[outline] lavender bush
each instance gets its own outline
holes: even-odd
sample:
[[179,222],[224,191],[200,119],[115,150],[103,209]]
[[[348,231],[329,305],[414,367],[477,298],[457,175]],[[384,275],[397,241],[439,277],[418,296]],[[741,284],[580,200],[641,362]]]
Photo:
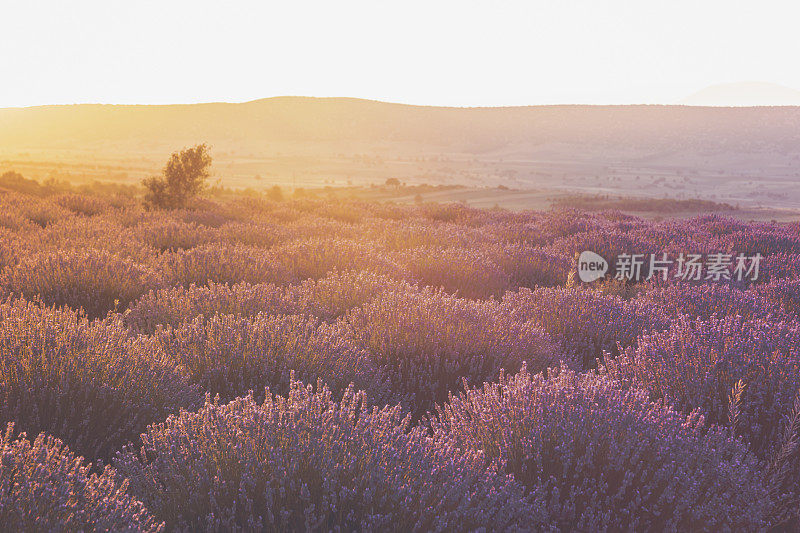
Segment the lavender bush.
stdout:
[[769,302],[780,307],[784,311],[795,317],[800,318],[800,278],[794,278],[790,279],[780,278],[759,286],[754,290]]
[[760,463],[723,428],[707,427],[697,411],[687,417],[662,404],[649,402],[646,392],[627,388],[602,376],[553,370],[547,379],[541,374],[532,375],[524,368],[518,375],[501,377],[499,382],[464,391],[438,410],[439,417],[431,422],[435,434],[451,436],[463,449],[484,451],[487,460],[496,459],[525,486],[545,511],[546,522],[535,527],[555,526],[560,531],[707,531],[730,530],[759,531],[767,525],[768,494]]
[[791,408],[796,393],[800,387],[800,323],[792,321],[751,320],[735,316],[702,320],[680,317],[667,330],[643,336],[635,348],[629,347],[623,356],[607,361],[607,369],[612,376],[631,384],[648,390],[653,398],[665,398],[687,412],[699,408],[711,422],[725,424],[731,420],[729,393],[738,380],[742,380],[746,386],[741,399],[736,430],[763,456],[776,444],[782,418]]
[[418,280],[421,284],[435,288],[442,288],[446,291],[468,298],[484,298],[501,295],[507,289],[511,287],[511,277],[483,250],[450,247],[446,248],[430,247],[419,247],[396,254],[398,261],[404,265],[413,280]]
[[[617,211],[591,212],[563,208],[539,213],[475,209],[463,205],[405,204],[347,199],[337,189],[293,198],[218,190],[215,200],[199,198],[178,211],[146,211],[131,190],[42,186],[32,180],[16,180],[15,189],[0,189],[0,420],[32,435],[45,431],[91,461],[117,459],[122,473],[70,469],[79,461],[46,436],[32,444],[11,443],[38,491],[34,502],[9,481],[0,498],[17,498],[21,510],[0,529],[152,529],[164,522],[167,530],[474,530],[797,530],[800,505],[800,320],[800,224],[749,222],[709,214],[689,219],[646,220]],[[758,280],[680,281],[674,274],[640,282],[612,279],[615,253],[758,253],[763,256]],[[607,279],[583,284],[576,275],[575,255],[587,249],[603,254],[613,265]],[[125,494],[125,475],[155,520]],[[321,380],[312,391],[292,381],[292,374],[308,383]],[[64,490],[75,490],[76,499],[59,499]]]
[[288,273],[288,279],[294,282],[298,282],[307,279],[317,279],[322,278],[332,271],[363,270],[400,277],[401,271],[398,265],[386,257],[376,253],[374,248],[360,242],[348,239],[328,239],[312,238],[279,246],[272,249],[271,254],[275,262]]
[[91,472],[91,464],[83,464],[82,457],[75,457],[60,440],[41,434],[31,443],[23,433],[13,440],[13,424],[9,424],[0,441],[0,527],[6,531],[109,531],[154,532],[163,531],[163,524],[157,523],[141,502],[127,494],[128,481],[118,482],[114,469],[108,466],[99,474]]
[[364,350],[349,342],[339,326],[321,323],[315,319],[295,315],[275,316],[260,314],[251,319],[219,314],[208,320],[200,317],[180,327],[159,330],[155,335],[156,342],[166,354],[188,371],[194,382],[199,383],[203,390],[227,400],[254,391],[259,394],[266,387],[283,394],[288,389],[291,372],[308,382],[315,382],[319,377],[339,393],[352,383],[370,391],[374,397],[383,397],[379,390],[381,372],[368,358]]
[[201,286],[213,283],[233,283],[245,282],[253,284],[264,283],[285,283],[289,274],[279,265],[274,262],[272,256],[261,248],[215,244],[197,246],[188,250],[180,249],[174,252],[166,252],[159,257],[154,266],[163,273],[164,282],[169,286],[179,286],[188,287],[192,285]]
[[287,287],[285,298],[289,301],[297,304],[297,309],[304,309],[304,312],[328,321],[333,321],[343,316],[351,310],[362,306],[373,299],[384,293],[392,291],[412,291],[417,290],[407,282],[369,271],[351,271],[341,272],[334,270],[325,277],[315,280],[310,279],[295,285]]
[[602,358],[604,353],[618,354],[618,346],[626,347],[633,344],[638,336],[647,331],[665,327],[668,323],[660,309],[634,301],[627,302],[616,296],[609,296],[581,287],[571,288],[542,288],[534,290],[521,289],[514,293],[506,293],[502,302],[503,311],[517,320],[530,321],[547,332],[566,354],[572,358],[583,368],[593,368],[597,359]]
[[[714,316],[721,317],[738,315],[747,318],[770,319],[780,320],[781,310],[776,296],[769,298],[761,295],[762,291],[743,290],[726,284],[696,284],[683,283],[660,287],[655,287],[640,294],[637,300],[644,305],[660,310],[674,320],[682,315],[698,318],[708,319]],[[770,295],[778,294],[770,291]]]
[[219,284],[212,281],[203,286],[178,287],[153,291],[143,296],[126,310],[123,317],[125,324],[136,332],[152,333],[158,325],[175,327],[183,323],[190,322],[199,316],[212,317],[218,314],[224,314],[253,317],[260,313],[273,314],[298,314],[307,306],[303,300],[293,300],[284,288],[271,284],[262,284],[238,283],[234,285]]
[[66,305],[76,309],[83,309],[89,317],[101,317],[116,309],[123,310],[130,302],[159,285],[158,275],[146,267],[130,260],[104,252],[85,250],[41,254],[28,257],[0,274],[0,290],[10,295],[18,295],[30,299],[39,298],[48,305],[62,306]]
[[92,216],[103,213],[110,209],[110,204],[100,197],[94,196],[69,193],[60,195],[54,199],[57,204],[77,215]]
[[215,230],[193,223],[188,223],[164,216],[160,213],[154,213],[152,218],[137,226],[134,230],[138,239],[161,252],[169,251],[173,252],[182,249],[190,249],[197,246],[214,242],[217,234]]
[[385,293],[352,312],[346,318],[356,342],[367,349],[372,362],[387,369],[394,389],[410,405],[416,418],[421,416],[437,402],[444,401],[450,391],[456,390],[463,378],[474,384],[495,379],[503,368],[516,372],[526,360],[532,368],[544,369],[559,361],[560,353],[543,332],[530,323],[513,320],[499,312],[496,302],[481,302],[462,299],[429,289],[419,292],[397,292]]
[[119,471],[130,479],[131,489],[170,529],[198,531],[308,530],[425,531],[472,530],[490,525],[494,530],[524,525],[534,514],[517,485],[509,478],[485,468],[482,454],[456,450],[447,438],[432,439],[420,429],[410,429],[399,407],[379,409],[367,405],[365,395],[348,389],[340,402],[335,402],[329,390],[319,384],[317,392],[293,380],[287,397],[268,395],[261,405],[248,396],[224,405],[209,402],[196,413],[184,412],[148,429],[141,450],[127,448],[114,460]]
[[199,404],[200,396],[180,367],[176,366],[149,338],[128,338],[127,331],[116,318],[90,324],[78,311],[43,308],[22,299],[0,304],[0,423],[14,422],[17,427],[33,434],[43,431],[62,439],[76,452],[88,458],[108,458],[126,442],[135,441],[148,424],[161,419],[180,408]]

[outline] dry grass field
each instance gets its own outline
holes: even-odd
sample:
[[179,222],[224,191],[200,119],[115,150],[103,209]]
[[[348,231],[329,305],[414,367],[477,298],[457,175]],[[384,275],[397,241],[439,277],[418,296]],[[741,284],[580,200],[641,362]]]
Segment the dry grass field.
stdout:
[[[215,178],[225,187],[261,190],[277,185],[287,188],[361,187],[382,184],[391,177],[411,185],[460,185],[469,190],[442,199],[518,209],[538,209],[544,206],[539,198],[575,194],[709,200],[753,210],[758,219],[762,209],[794,210],[800,206],[800,108],[711,108],[676,106],[545,106],[506,108],[447,108],[410,106],[354,99],[274,98],[239,104],[205,104],[174,106],[56,106],[0,110],[0,171],[13,170],[33,179],[65,179],[79,184],[103,179],[132,185],[159,171],[168,154],[182,146],[206,141],[213,148]],[[509,187],[513,192],[494,190],[499,186]]]

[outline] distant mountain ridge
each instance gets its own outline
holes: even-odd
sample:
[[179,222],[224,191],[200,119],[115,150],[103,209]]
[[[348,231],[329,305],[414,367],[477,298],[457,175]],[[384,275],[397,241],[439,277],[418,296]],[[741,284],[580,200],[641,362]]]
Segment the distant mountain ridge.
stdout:
[[345,98],[276,97],[243,103],[221,103],[170,105],[111,105],[89,104],[0,109],[0,142],[6,149],[101,148],[124,152],[160,145],[177,145],[205,141],[220,145],[255,149],[269,143],[393,144],[398,147],[410,145],[468,153],[523,149],[545,143],[564,143],[594,146],[628,146],[652,150],[677,149],[683,147],[717,149],[796,148],[800,142],[800,108],[723,108],[653,105],[607,106],[569,105],[489,108],[457,108],[418,106]]
[[158,171],[172,151],[201,142],[211,144],[215,174],[225,185],[260,188],[275,183],[293,187],[316,187],[332,184],[377,184],[393,177],[411,183],[494,187],[501,185],[522,190],[544,190],[677,198],[699,198],[745,205],[761,205],[797,209],[800,199],[800,107],[714,107],[650,105],[612,106],[569,105],[491,108],[426,107],[347,98],[280,97],[247,102],[176,105],[79,105],[0,109],[0,172],[7,168],[41,180],[53,176],[85,181],[115,179],[131,184]]

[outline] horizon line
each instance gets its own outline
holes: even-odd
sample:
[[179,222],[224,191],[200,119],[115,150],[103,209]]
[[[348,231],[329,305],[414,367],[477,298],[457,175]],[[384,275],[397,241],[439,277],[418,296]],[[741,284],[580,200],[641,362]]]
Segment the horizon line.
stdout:
[[322,100],[345,100],[411,107],[417,107],[451,109],[505,109],[543,107],[680,107],[732,109],[737,108],[792,107],[800,107],[800,104],[770,104],[748,105],[734,105],[716,104],[702,105],[678,102],[674,103],[551,103],[500,105],[455,105],[419,104],[350,96],[278,95],[247,100],[233,101],[214,100],[208,101],[160,103],[121,103],[99,102],[54,103],[13,106],[1,106],[0,110],[16,110],[59,107],[96,106],[121,107],[171,107],[217,105],[245,105],[272,100],[289,99]]

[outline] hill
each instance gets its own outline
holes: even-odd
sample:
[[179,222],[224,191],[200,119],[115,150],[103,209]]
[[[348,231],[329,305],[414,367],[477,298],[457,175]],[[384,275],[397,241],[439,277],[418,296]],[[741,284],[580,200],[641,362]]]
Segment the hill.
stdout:
[[520,188],[552,188],[593,193],[616,193],[705,198],[734,203],[800,205],[792,186],[800,179],[800,107],[718,108],[682,106],[543,106],[492,108],[455,108],[414,106],[345,98],[279,97],[248,102],[158,106],[100,105],[50,106],[0,109],[0,170],[10,168],[41,177],[55,173],[69,178],[88,179],[112,175],[132,181],[157,170],[171,150],[204,140],[214,147],[217,175],[230,186],[257,186],[266,182],[310,186],[334,184],[381,182],[391,176],[408,182],[478,186],[504,184]]
[[687,146],[723,147],[792,146],[800,139],[800,109],[710,109],[679,106],[596,106],[574,105],[487,108],[455,108],[405,105],[346,98],[277,97],[242,103],[220,103],[177,105],[96,105],[92,104],[0,109],[0,142],[13,147],[42,148],[117,144],[122,148],[166,142],[191,142],[199,137],[221,143],[244,142],[249,145],[267,142],[409,142],[422,145],[445,146],[467,153],[479,153],[547,142],[583,143],[644,148]]

